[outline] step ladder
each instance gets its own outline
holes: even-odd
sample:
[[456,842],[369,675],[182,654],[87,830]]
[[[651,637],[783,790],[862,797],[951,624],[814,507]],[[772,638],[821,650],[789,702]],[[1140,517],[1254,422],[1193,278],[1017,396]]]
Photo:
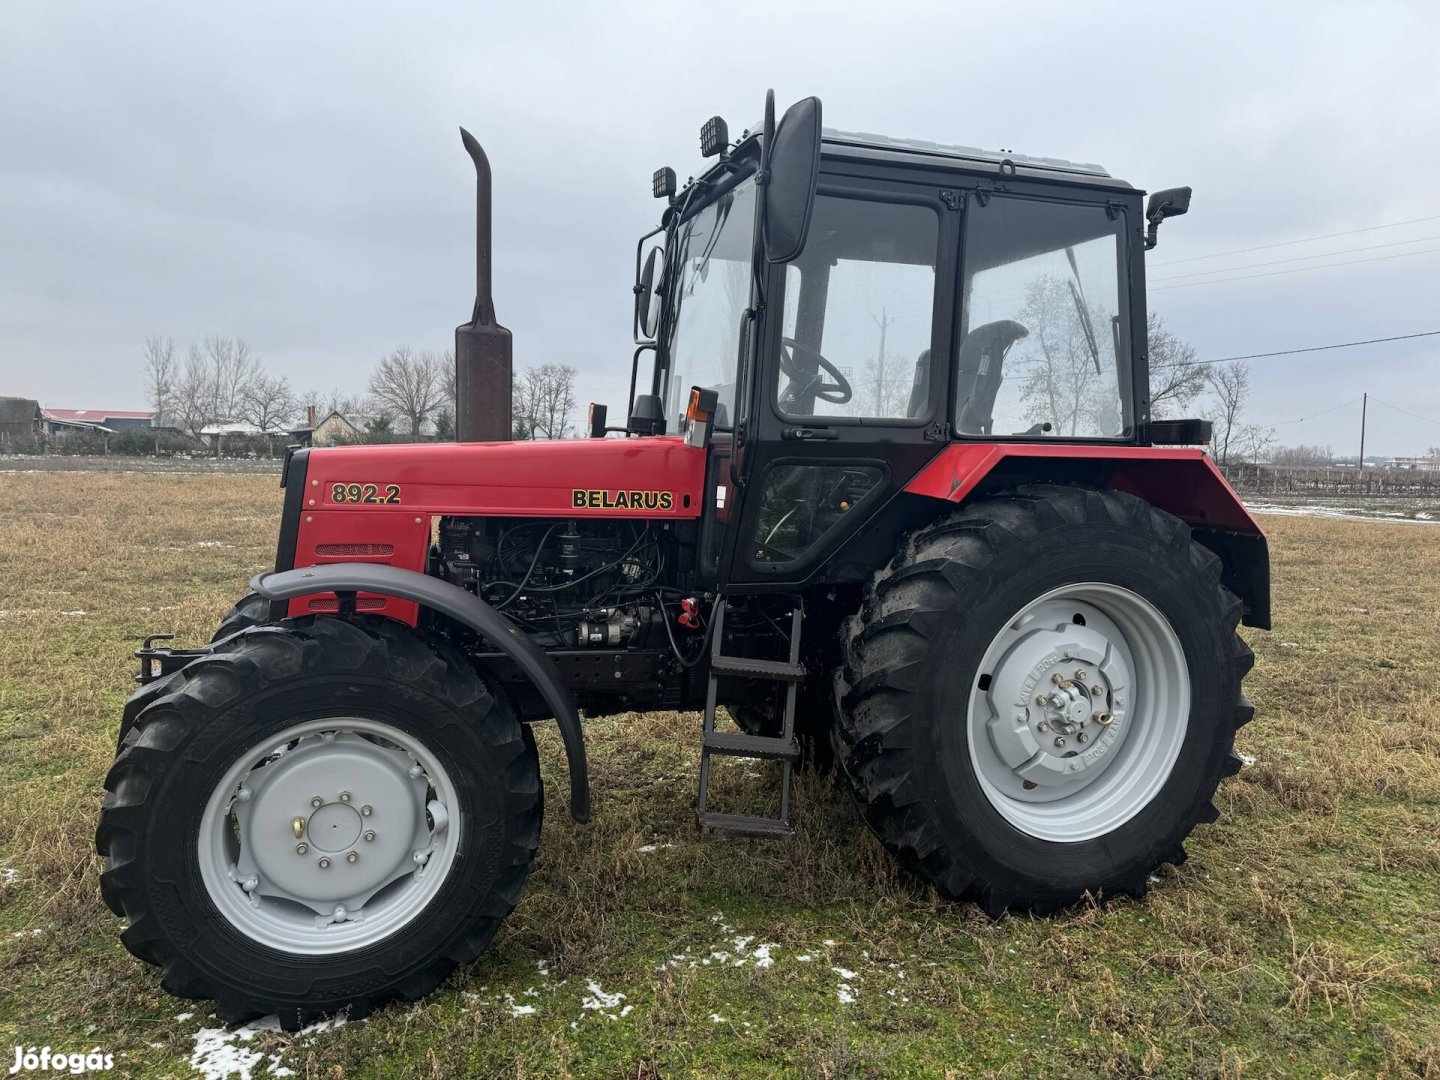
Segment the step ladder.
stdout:
[[[803,606],[796,599],[789,634],[789,658],[785,662],[724,655],[723,634],[727,600],[723,595],[715,604],[706,705],[704,713],[697,820],[703,831],[767,837],[787,836],[793,831],[790,819],[790,791],[793,766],[801,756],[795,733],[795,713],[798,688],[806,673],[800,659]],[[776,818],[742,814],[712,813],[708,808],[710,769],[712,755],[781,761],[782,768],[780,815]],[[769,680],[785,684],[782,731],[778,737],[716,731],[717,687],[720,678],[726,676]]]

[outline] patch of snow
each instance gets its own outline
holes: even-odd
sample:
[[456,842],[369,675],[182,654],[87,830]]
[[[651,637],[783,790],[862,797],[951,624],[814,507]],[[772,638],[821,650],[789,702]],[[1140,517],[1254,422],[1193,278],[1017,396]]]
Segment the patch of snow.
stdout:
[[7,866],[5,867],[0,867],[0,884],[7,885],[12,885],[20,882],[20,874],[18,870]]
[[846,981],[851,981],[857,978],[857,973],[838,966],[832,967],[832,971]]
[[589,996],[582,998],[581,1005],[583,1009],[597,1011],[613,1020],[618,1018],[614,1013],[607,1011],[619,1008],[627,995],[621,992],[609,993],[605,992],[597,982],[593,980],[587,980],[587,989]]
[[653,843],[642,846],[637,850],[641,853],[653,853],[657,851],[673,848],[675,845],[672,843]]
[[727,1022],[726,1018],[717,1013],[712,1013],[710,1017],[711,1021],[717,1024]]
[[1288,505],[1259,503],[1246,505],[1252,512],[1280,516],[1298,516],[1358,521],[1427,525],[1440,524],[1433,515],[1422,511],[1416,512],[1413,517],[1402,511],[1387,510],[1358,506]]
[[40,936],[43,932],[43,928],[34,928],[34,929],[18,931],[12,933],[12,937],[18,939],[26,937],[35,937]]
[[1235,751],[1236,755],[1240,759],[1242,767],[1249,767],[1254,765],[1257,760],[1255,756],[1241,752]]
[[1281,648],[1290,649],[1297,648],[1299,643],[1293,642],[1281,642],[1280,645]]
[[835,940],[831,939],[826,939],[821,943],[827,947],[833,947],[837,944]]
[[174,1016],[174,1020],[181,1022],[190,1020],[195,1014],[192,1012],[183,1012]]
[[811,962],[815,959],[811,954],[800,954],[795,957],[797,961],[806,963]]
[[[252,1080],[253,1070],[266,1055],[242,1045],[250,1042],[256,1034],[264,1032],[278,1032],[280,1028],[278,1017],[268,1016],[231,1031],[225,1028],[201,1028],[194,1036],[194,1049],[189,1062],[191,1068],[206,1080],[224,1080],[229,1077],[238,1076],[239,1080]],[[272,1055],[268,1063],[273,1071],[280,1063],[278,1055]]]
[[70,611],[60,611],[58,614],[69,617],[86,617],[89,613],[84,610],[72,610]]
[[205,548],[222,548],[226,546],[223,542],[216,540],[206,540],[204,541],[197,541],[195,544],[196,547]]
[[839,1002],[843,1004],[849,1004],[853,1003],[857,1000],[851,986],[847,984],[841,984],[837,989],[837,997]]
[[542,959],[537,962],[537,972],[543,977],[548,977],[550,973],[547,960]]

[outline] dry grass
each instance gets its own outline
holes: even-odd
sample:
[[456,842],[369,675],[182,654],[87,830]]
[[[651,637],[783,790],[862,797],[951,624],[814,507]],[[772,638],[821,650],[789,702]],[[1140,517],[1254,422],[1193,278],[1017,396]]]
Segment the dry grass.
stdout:
[[[1222,822],[1197,832],[1185,867],[1164,871],[1147,900],[1083,909],[1053,920],[986,920],[972,907],[946,905],[896,871],[830,784],[808,777],[797,790],[800,835],[784,843],[698,839],[691,824],[699,727],[693,715],[606,718],[589,724],[597,819],[584,829],[566,821],[558,740],[541,732],[551,812],[531,888],[490,954],[429,1000],[310,1037],[260,1033],[240,1048],[276,1055],[301,1076],[956,1076],[1440,1076],[1440,575],[1440,529],[1272,517],[1277,630],[1250,636],[1259,660],[1249,686],[1259,718],[1241,733],[1240,748],[1258,760],[1221,789]],[[161,629],[203,641],[250,574],[270,563],[280,498],[271,476],[0,475],[0,1038],[0,1044],[115,1051],[121,1075],[188,1075],[205,1009],[166,997],[153,974],[118,947],[116,921],[98,900],[90,834],[139,635]],[[742,762],[725,777],[734,798],[760,797],[767,774]],[[592,980],[634,1010],[581,1008]],[[771,943],[772,967],[755,963],[759,944]]]

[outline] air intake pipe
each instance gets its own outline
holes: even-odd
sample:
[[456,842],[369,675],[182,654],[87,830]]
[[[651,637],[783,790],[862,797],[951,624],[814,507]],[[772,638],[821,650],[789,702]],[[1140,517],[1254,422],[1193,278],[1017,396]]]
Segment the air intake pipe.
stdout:
[[476,262],[476,294],[471,321],[456,328],[455,360],[456,368],[456,438],[462,442],[509,440],[512,427],[512,340],[510,331],[498,325],[493,301],[491,264],[492,244],[491,171],[485,151],[469,132],[461,128],[462,141],[474,164],[477,177]]

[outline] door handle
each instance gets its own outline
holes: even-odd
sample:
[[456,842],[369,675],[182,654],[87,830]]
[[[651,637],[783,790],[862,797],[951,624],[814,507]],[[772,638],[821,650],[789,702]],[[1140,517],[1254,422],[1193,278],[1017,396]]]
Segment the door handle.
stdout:
[[834,440],[838,438],[838,432],[829,428],[816,428],[794,427],[781,429],[781,439],[787,441],[803,441]]

